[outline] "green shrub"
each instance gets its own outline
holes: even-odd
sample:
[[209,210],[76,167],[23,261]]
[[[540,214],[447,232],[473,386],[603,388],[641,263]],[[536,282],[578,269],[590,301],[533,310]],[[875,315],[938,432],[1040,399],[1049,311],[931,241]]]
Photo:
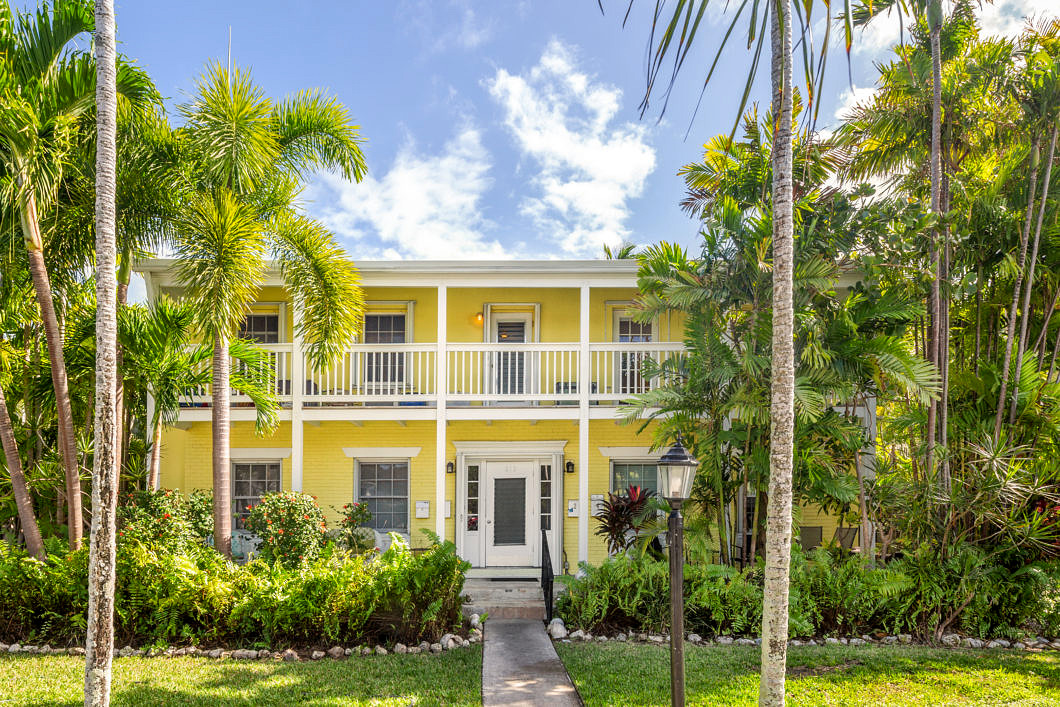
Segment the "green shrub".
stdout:
[[[415,555],[405,542],[396,541],[383,555],[357,555],[327,550],[293,568],[259,558],[241,567],[226,560],[212,548],[194,543],[174,553],[154,543],[129,538],[118,546],[115,637],[122,644],[230,642],[241,645],[281,646],[293,644],[357,644],[369,638],[410,642],[435,639],[460,625],[461,592],[468,564],[457,557],[454,544],[437,542]],[[0,641],[49,643],[55,645],[83,643],[87,605],[87,548],[40,562],[19,550],[0,544]]]
[[373,530],[367,526],[372,521],[372,514],[366,504],[355,502],[344,504],[337,535],[337,539],[340,546],[356,554],[361,554],[372,550],[375,546],[375,535]]
[[279,562],[289,567],[316,559],[323,547],[327,530],[324,515],[313,496],[304,493],[283,492],[264,495],[260,503],[252,508],[247,519],[246,528],[261,538],[260,556],[268,562]]
[[213,495],[211,490],[195,490],[188,496],[186,506],[186,516],[196,537],[204,539],[212,534],[214,522],[213,515]]
[[195,542],[197,537],[188,518],[188,506],[186,498],[177,491],[170,489],[162,489],[155,491],[139,490],[128,493],[118,511],[119,541],[136,541],[165,548],[172,551],[180,550]]

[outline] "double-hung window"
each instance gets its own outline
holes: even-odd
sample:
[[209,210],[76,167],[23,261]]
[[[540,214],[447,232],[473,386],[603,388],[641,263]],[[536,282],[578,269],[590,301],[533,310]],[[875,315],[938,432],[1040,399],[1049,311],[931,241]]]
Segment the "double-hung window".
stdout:
[[372,514],[371,528],[384,532],[394,531],[409,534],[409,461],[360,461],[358,465],[357,483],[358,501],[366,506]]
[[626,492],[630,486],[636,486],[646,491],[658,492],[658,485],[657,464],[649,462],[645,463],[637,462],[612,462],[612,470],[611,489],[616,493]]
[[279,462],[239,462],[232,464],[233,489],[232,494],[233,516],[233,526],[237,529],[243,529],[250,510],[261,502],[261,497],[268,493],[275,493],[281,491],[281,466]]

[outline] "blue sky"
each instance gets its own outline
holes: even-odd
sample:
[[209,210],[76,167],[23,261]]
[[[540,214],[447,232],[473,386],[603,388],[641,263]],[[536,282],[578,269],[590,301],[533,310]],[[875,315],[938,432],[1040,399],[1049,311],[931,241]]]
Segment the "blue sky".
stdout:
[[[684,188],[676,170],[699,156],[703,141],[733,125],[748,56],[738,41],[728,52],[685,139],[704,71],[722,29],[716,15],[689,60],[662,122],[656,108],[640,121],[649,2],[639,2],[625,30],[620,24],[625,2],[604,1],[609,13],[602,17],[594,0],[404,0],[361,2],[189,0],[177,3],[116,1],[120,51],[146,67],[172,107],[187,97],[208,59],[226,60],[230,25],[233,63],[251,69],[256,80],[274,99],[312,86],[327,89],[348,107],[365,136],[369,178],[352,185],[332,175],[317,175],[305,189],[305,209],[329,225],[354,258],[551,258],[600,257],[603,243],[675,241],[691,246],[697,242],[697,227],[677,207]],[[880,57],[897,30],[884,20],[863,37],[853,57],[853,94],[842,53],[835,57],[820,113],[829,121],[854,96],[863,96],[874,75],[870,60]],[[1053,0],[1001,0],[988,10],[987,28],[1011,32],[1025,12],[1048,10]],[[753,96],[765,100],[764,81]]]

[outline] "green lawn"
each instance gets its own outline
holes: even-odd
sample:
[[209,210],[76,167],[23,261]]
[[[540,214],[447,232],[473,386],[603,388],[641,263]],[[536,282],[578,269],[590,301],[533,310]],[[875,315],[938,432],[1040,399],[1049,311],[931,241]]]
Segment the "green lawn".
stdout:
[[[789,705],[870,705],[877,707],[904,705],[1060,705],[1060,655],[1053,653],[1034,654],[997,651],[953,651],[901,646],[821,647],[796,647],[789,650],[787,692]],[[559,653],[587,705],[669,705],[669,648],[639,644],[556,644]],[[716,646],[690,646],[686,651],[687,703],[705,705],[756,705],[760,651],[754,647]]]
[[[113,705],[358,705],[481,705],[481,645],[437,655],[391,655],[297,663],[219,660],[204,658],[119,658],[114,661]],[[83,658],[62,656],[0,656],[0,705],[9,704],[50,706],[83,704]]]

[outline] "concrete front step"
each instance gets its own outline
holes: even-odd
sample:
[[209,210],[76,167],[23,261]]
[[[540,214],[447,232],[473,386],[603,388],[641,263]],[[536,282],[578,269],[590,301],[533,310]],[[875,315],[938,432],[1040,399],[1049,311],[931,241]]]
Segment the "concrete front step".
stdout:
[[540,584],[536,581],[496,581],[484,579],[468,579],[464,586],[464,593],[470,599],[463,607],[463,613],[468,616],[472,613],[487,614],[492,618],[513,619],[530,619],[543,620],[545,616],[545,608]]

